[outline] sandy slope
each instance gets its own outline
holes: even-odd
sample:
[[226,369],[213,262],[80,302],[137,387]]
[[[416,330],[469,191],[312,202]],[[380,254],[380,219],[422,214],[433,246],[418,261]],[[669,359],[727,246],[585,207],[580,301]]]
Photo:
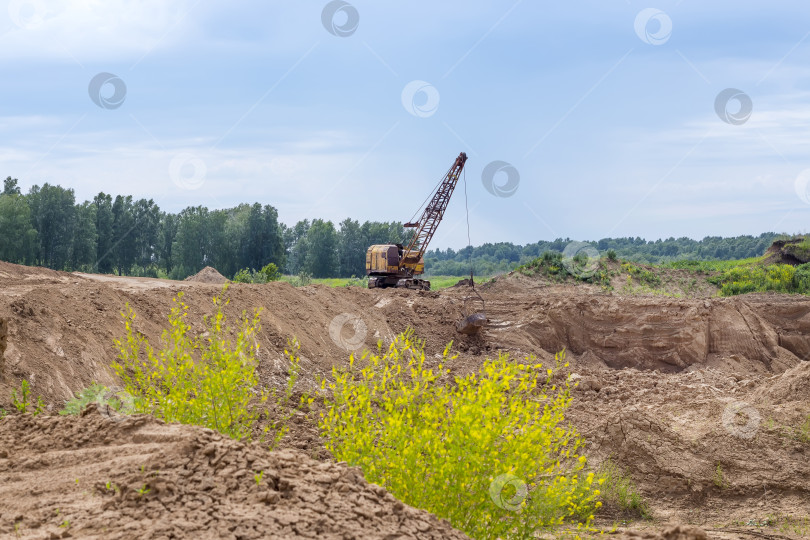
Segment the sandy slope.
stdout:
[[[456,334],[454,323],[462,316],[464,289],[424,292],[311,286],[296,289],[286,283],[230,286],[229,316],[262,307],[260,371],[263,384],[279,385],[286,370],[282,351],[288,339],[296,335],[302,344],[303,390],[337,363],[346,363],[350,347],[371,347],[411,325],[427,341],[428,353],[436,356],[451,339],[460,357],[448,366],[457,374],[476,369],[486,356],[504,350],[519,356],[532,353],[549,362],[554,352],[566,348],[578,386],[570,418],[587,437],[593,464],[609,457],[630,472],[659,520],[697,523],[708,528],[746,529],[745,524],[771,520],[778,527],[764,528],[774,537],[798,537],[781,525],[810,515],[810,447],[800,428],[810,411],[810,299],[772,294],[722,298],[678,299],[605,293],[591,286],[547,286],[524,277],[510,277],[481,288],[491,323],[482,336],[469,337]],[[201,316],[212,311],[210,300],[221,285],[64,273],[0,263],[0,318],[8,321],[8,342],[0,371],[0,406],[8,407],[9,390],[27,378],[55,412],[71,393],[96,381],[109,385],[116,384],[109,365],[116,355],[111,341],[122,334],[121,310],[127,302],[138,312],[137,330],[157,341],[173,296],[182,289],[199,331]],[[312,417],[296,414],[293,437],[284,444],[323,459]],[[621,517],[607,509],[602,517],[607,523]]]

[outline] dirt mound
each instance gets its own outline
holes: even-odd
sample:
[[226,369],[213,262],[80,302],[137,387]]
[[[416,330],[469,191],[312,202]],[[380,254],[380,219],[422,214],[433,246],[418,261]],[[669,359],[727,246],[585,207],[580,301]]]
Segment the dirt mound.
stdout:
[[91,406],[82,417],[52,417],[10,416],[0,420],[0,535],[15,536],[21,538],[61,537],[65,533],[82,538],[440,538],[467,538],[429,513],[404,505],[380,487],[366,483],[360,470],[339,464],[318,462],[293,451],[269,452],[258,444],[245,444],[197,427],[165,424],[146,416],[111,419]]
[[810,403],[810,362],[802,362],[802,363],[788,370],[783,373],[768,380],[762,387],[757,390],[756,395],[758,398],[768,400],[778,404],[784,404],[794,402],[799,402]]
[[[703,526],[766,521],[770,515],[809,516],[810,449],[804,425],[810,412],[810,364],[801,361],[810,358],[810,299],[796,295],[752,294],[729,298],[669,298],[605,292],[597,286],[546,283],[515,273],[477,288],[486,299],[488,326],[477,336],[464,336],[455,331],[467,292],[462,288],[437,291],[343,288],[314,285],[296,288],[287,283],[233,284],[228,291],[230,302],[224,309],[233,326],[242,312],[262,307],[258,374],[263,388],[283,388],[287,366],[283,350],[293,335],[301,342],[301,376],[294,400],[317,387],[318,377],[329,377],[332,366],[347,364],[350,350],[372,348],[410,326],[427,344],[427,363],[438,364],[445,345],[452,340],[459,357],[446,363],[454,376],[478,369],[485,358],[504,350],[516,358],[535,353],[543,363],[553,362],[553,353],[565,348],[579,382],[568,418],[586,438],[594,466],[609,457],[629,473],[658,522],[687,522]],[[63,407],[66,398],[95,381],[110,387],[119,384],[109,366],[116,356],[113,339],[124,335],[120,312],[128,302],[138,314],[134,329],[157,345],[175,294],[182,290],[190,310],[188,320],[196,334],[203,333],[202,317],[213,312],[211,297],[222,289],[219,284],[67,273],[0,263],[0,318],[8,321],[5,365],[0,372],[0,406],[11,411],[10,394],[27,378],[35,396],[42,395],[51,415]],[[317,434],[317,411],[296,411],[284,447],[323,459],[328,457]],[[149,424],[150,437],[175,440],[178,427]],[[38,491],[50,469],[18,474]],[[607,529],[618,518],[605,515]],[[0,508],[10,499],[0,495]]]
[[615,368],[631,367],[676,372],[693,365],[726,367],[740,373],[778,373],[798,364],[808,346],[805,336],[810,332],[810,302],[804,297],[780,295],[746,295],[742,297],[703,299],[677,299],[657,297],[621,296],[573,286],[549,287],[523,294],[515,293],[511,282],[499,282],[487,290],[488,338],[494,347],[533,352],[543,349],[549,353],[565,349],[577,355],[586,355],[600,364]]
[[[681,520],[687,515],[695,523],[706,525],[758,522],[769,513],[790,516],[806,515],[810,498],[810,464],[805,457],[810,449],[802,434],[802,426],[810,413],[810,401],[801,399],[784,406],[773,404],[769,397],[771,385],[781,377],[763,380],[730,374],[721,369],[697,368],[674,374],[629,369],[615,370],[578,365],[574,379],[580,384],[574,391],[574,403],[568,417],[587,439],[589,456],[595,465],[609,459],[626,471],[652,506],[656,519]],[[603,514],[608,523],[619,517]],[[809,364],[803,363],[787,373]]]
[[194,275],[185,278],[185,281],[214,284],[226,284],[229,280],[212,267],[207,266]]
[[766,252],[766,257],[762,264],[789,264],[794,266],[810,262],[810,251],[806,247],[802,245],[805,241],[805,237],[793,237],[795,238],[774,241]]

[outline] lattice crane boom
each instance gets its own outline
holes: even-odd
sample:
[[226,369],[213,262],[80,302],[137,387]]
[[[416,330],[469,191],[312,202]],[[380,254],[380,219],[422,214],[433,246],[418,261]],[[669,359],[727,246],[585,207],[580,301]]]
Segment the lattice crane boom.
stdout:
[[433,236],[442,220],[445,211],[462,172],[467,159],[466,153],[461,152],[443,179],[431,200],[427,205],[418,221],[404,224],[405,227],[414,228],[415,232],[409,244],[404,250],[401,262],[403,270],[411,274],[422,259]]

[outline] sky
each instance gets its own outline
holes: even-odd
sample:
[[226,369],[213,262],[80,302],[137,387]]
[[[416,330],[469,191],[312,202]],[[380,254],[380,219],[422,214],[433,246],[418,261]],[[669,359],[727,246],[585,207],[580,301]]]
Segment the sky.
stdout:
[[523,0],[447,2],[316,1],[90,0],[0,0],[0,175],[18,178],[23,191],[46,182],[73,188],[80,202],[102,192],[154,199],[162,209],[174,212],[196,204],[218,209],[255,201],[278,208],[280,221],[290,225],[301,219],[408,221],[462,150],[470,156],[431,249],[467,246],[467,207],[472,245],[503,241],[522,244],[561,237],[582,240],[630,236],[651,239],[808,231],[810,212],[810,14],[806,1],[732,2],[605,0],[557,2]]

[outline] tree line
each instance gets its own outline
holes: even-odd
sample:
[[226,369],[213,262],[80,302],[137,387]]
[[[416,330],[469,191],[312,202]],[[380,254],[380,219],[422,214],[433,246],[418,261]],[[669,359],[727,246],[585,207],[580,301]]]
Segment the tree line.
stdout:
[[[776,238],[783,235],[769,232],[754,236],[747,235],[732,237],[707,236],[701,240],[694,240],[686,237],[661,239],[649,241],[639,237],[609,238],[587,242],[604,255],[609,249],[615,251],[619,258],[636,262],[656,264],[685,259],[696,260],[721,260],[749,258],[762,255]],[[526,263],[548,251],[561,252],[573,241],[569,238],[559,238],[553,241],[541,241],[523,246],[506,242],[485,244],[475,247],[467,247],[458,251],[451,249],[442,250],[436,249],[429,251],[425,257],[426,267],[432,275],[451,275],[458,276],[469,275],[471,258],[476,275],[491,275],[512,270],[518,265]]]
[[307,274],[314,277],[357,276],[365,275],[365,251],[373,243],[401,242],[405,237],[405,229],[397,222],[360,222],[347,218],[336,228],[332,222],[319,219],[300,221],[291,227],[279,222],[277,209],[269,205],[242,204],[230,209],[210,210],[202,206],[191,206],[177,213],[163,212],[153,200],[100,193],[91,200],[78,203],[73,190],[54,185],[33,186],[27,194],[22,194],[17,179],[7,177],[0,199],[0,260],[21,264],[45,266],[53,269],[183,279],[209,265],[230,278],[243,268],[259,269],[270,263],[290,274]]
[[[163,212],[153,200],[100,193],[91,200],[78,203],[73,190],[54,185],[33,186],[27,194],[22,194],[16,179],[7,177],[0,195],[0,260],[65,270],[184,279],[208,265],[230,278],[243,269],[259,269],[272,262],[286,274],[306,274],[316,278],[365,276],[365,254],[368,246],[381,243],[404,243],[408,237],[401,222],[376,222],[345,219],[337,225],[321,219],[302,220],[290,227],[279,221],[277,209],[269,205],[243,204],[228,209],[210,210],[202,206],[191,206],[177,213]],[[590,243],[601,252],[613,249],[620,258],[637,262],[660,263],[678,259],[717,260],[745,258],[761,255],[778,235],[774,233],[764,233],[758,236],[706,237],[701,240],[684,238],[650,241],[640,238],[606,238]],[[523,246],[506,242],[485,244],[461,249],[430,250],[425,257],[427,275],[469,275],[471,260],[476,275],[490,275],[508,271],[549,251],[562,252],[572,240],[559,238],[553,241],[540,241]]]

